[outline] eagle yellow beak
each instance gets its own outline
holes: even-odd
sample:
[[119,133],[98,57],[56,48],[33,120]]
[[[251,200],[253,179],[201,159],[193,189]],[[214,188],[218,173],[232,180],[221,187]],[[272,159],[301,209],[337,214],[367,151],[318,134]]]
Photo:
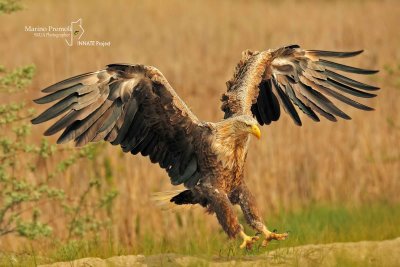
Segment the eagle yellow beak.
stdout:
[[252,134],[258,138],[259,140],[261,136],[261,132],[258,126],[254,124],[251,126],[250,133]]

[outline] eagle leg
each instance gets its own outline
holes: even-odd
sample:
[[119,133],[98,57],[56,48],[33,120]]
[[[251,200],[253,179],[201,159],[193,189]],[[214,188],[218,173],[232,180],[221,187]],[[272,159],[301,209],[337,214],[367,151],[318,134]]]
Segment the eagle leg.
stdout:
[[235,238],[239,234],[243,241],[239,248],[251,249],[253,244],[260,238],[257,236],[248,236],[243,230],[243,226],[239,224],[238,218],[234,211],[233,206],[230,200],[225,192],[209,185],[204,185],[204,183],[201,187],[202,195],[207,198],[208,210],[210,212],[215,212],[218,220],[223,229],[228,235],[231,238]]
[[200,189],[201,193],[207,200],[207,206],[208,212],[212,213],[215,212],[217,218],[224,231],[227,233],[230,238],[236,238],[238,234],[243,231],[243,227],[239,223],[237,216],[234,211],[233,206],[230,201],[226,193],[221,190],[219,190],[211,185],[207,184],[202,184]]
[[264,233],[265,239],[262,244],[262,246],[266,246],[272,240],[284,240],[288,237],[288,233],[283,233],[281,234],[269,231],[262,221],[261,217],[256,205],[254,197],[249,190],[244,182],[242,183],[233,194],[237,200],[243,212],[245,218],[248,224],[259,233]]

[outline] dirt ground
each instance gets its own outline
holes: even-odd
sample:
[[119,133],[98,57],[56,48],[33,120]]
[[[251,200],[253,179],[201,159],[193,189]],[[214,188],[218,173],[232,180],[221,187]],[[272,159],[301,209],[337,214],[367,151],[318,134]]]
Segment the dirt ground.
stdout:
[[117,256],[106,259],[94,258],[86,258],[77,260],[70,262],[61,262],[48,265],[41,265],[41,267],[88,267],[86,266],[111,267],[146,266],[219,266],[223,267],[238,266],[400,266],[400,237],[392,240],[378,241],[368,241],[341,243],[335,243],[319,245],[310,245],[274,250],[261,255],[244,257],[237,259],[223,259],[217,258],[210,260],[195,257],[172,254],[166,254],[149,256],[137,255]]

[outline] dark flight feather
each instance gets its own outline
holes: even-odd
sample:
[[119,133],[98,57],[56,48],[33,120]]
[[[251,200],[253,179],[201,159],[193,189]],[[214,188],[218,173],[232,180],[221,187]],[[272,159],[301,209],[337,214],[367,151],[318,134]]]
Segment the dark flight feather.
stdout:
[[85,145],[89,142],[104,140],[109,141],[114,145],[120,144],[123,150],[135,154],[140,153],[145,156],[151,156],[152,161],[167,169],[174,183],[188,182],[189,178],[194,175],[197,170],[197,162],[193,140],[187,133],[192,133],[194,128],[203,129],[201,123],[191,112],[173,90],[159,71],[152,67],[140,65],[116,64],[111,64],[104,70],[79,75],[60,82],[48,87],[43,90],[47,95],[36,100],[35,103],[44,104],[59,101],[31,121],[35,124],[44,122],[54,118],[60,117],[44,134],[51,135],[64,130],[57,142],[61,144],[74,139],[77,146]]
[[[361,54],[363,50],[347,52],[342,52],[319,50],[303,50],[297,45],[291,45],[270,51],[256,52],[247,51],[237,67],[233,78],[227,82],[228,91],[222,98],[222,109],[225,113],[225,118],[233,117],[244,114],[253,115],[261,125],[270,123],[279,119],[279,110],[281,105],[297,125],[301,125],[301,121],[296,110],[295,106],[314,121],[319,121],[319,118],[315,112],[332,121],[336,121],[335,115],[347,120],[351,118],[325,96],[330,96],[343,103],[359,109],[368,111],[373,109],[340,93],[342,92],[364,98],[374,97],[375,95],[364,91],[378,90],[380,88],[357,81],[335,72],[331,69],[352,73],[365,75],[377,73],[377,70],[369,70],[350,66],[322,59],[322,57],[333,58],[347,58]],[[258,84],[258,86],[247,87],[242,85],[243,81],[249,84]],[[268,84],[272,84],[273,93],[268,91]],[[271,99],[277,99],[278,104],[271,103]],[[271,114],[278,115],[272,118]]]
[[329,70],[326,70],[326,75],[331,78],[339,82],[341,82],[350,86],[356,87],[365,90],[378,90],[379,88],[380,87],[371,86],[354,80],[339,74]]
[[353,67],[337,63],[329,61],[322,59],[320,59],[318,63],[326,67],[335,68],[335,69],[351,73],[362,74],[366,75],[373,74],[379,72],[376,70],[369,70]]
[[297,125],[301,126],[302,124],[301,120],[297,112],[289,98],[282,89],[280,85],[274,80],[273,81],[273,87],[276,90],[280,100],[281,105],[282,105],[287,113],[289,113],[289,114],[295,123]]
[[312,54],[312,55],[320,57],[328,57],[343,58],[352,57],[360,54],[364,51],[362,50],[355,51],[349,52],[336,52],[332,51],[316,50],[306,50],[306,53]]

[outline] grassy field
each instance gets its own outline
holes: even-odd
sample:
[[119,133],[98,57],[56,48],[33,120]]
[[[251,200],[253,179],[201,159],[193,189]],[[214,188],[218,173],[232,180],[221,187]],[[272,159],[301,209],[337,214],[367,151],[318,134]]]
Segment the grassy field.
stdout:
[[[40,89],[70,76],[99,69],[109,63],[124,62],[154,65],[162,71],[176,91],[202,120],[216,121],[222,118],[219,99],[244,49],[261,50],[296,43],[308,49],[347,50],[365,49],[365,53],[354,59],[344,60],[340,63],[381,70],[379,74],[360,80],[382,87],[377,98],[363,101],[377,110],[370,113],[343,107],[344,111],[352,117],[352,121],[327,122],[315,123],[302,116],[304,127],[296,127],[285,114],[278,122],[262,129],[262,141],[252,142],[246,168],[246,181],[253,192],[270,228],[293,232],[290,240],[279,245],[275,243],[270,247],[326,242],[392,238],[400,235],[394,226],[399,225],[400,178],[400,38],[397,27],[399,23],[400,3],[394,0],[380,1],[163,1],[126,1],[118,0],[113,2],[32,0],[24,2],[25,9],[15,14],[0,16],[1,29],[0,34],[0,63],[10,68],[33,63],[38,69],[32,84],[25,93],[1,97],[0,104],[23,99],[28,102],[40,96]],[[53,186],[64,189],[68,195],[79,195],[84,191],[89,179],[98,174],[95,169],[109,170],[107,185],[119,192],[111,212],[112,224],[102,236],[101,245],[93,242],[62,245],[68,232],[60,213],[50,204],[43,207],[42,217],[51,223],[56,240],[61,242],[56,248],[46,240],[27,242],[12,235],[0,238],[0,251],[32,251],[53,261],[91,255],[107,256],[122,253],[142,253],[146,254],[170,252],[227,256],[231,253],[238,256],[237,243],[227,240],[214,218],[197,208],[177,213],[164,212],[151,201],[151,194],[158,191],[173,190],[165,173],[146,158],[124,155],[118,148],[108,146],[97,157],[94,165],[84,160],[52,181]],[[111,42],[111,47],[68,47],[62,39],[35,38],[23,27],[46,25],[63,26],[82,17],[86,40],[102,40]],[[32,142],[38,142],[46,126],[33,127]],[[66,157],[67,151],[58,157]]]
[[[272,241],[267,248],[260,247],[260,242],[250,251],[238,249],[240,242],[227,239],[222,231],[211,233],[203,227],[204,223],[203,218],[193,220],[192,231],[185,229],[175,236],[158,238],[151,232],[146,233],[137,246],[129,248],[116,242],[111,238],[106,241],[100,240],[72,241],[68,243],[52,242],[47,241],[40,246],[34,243],[24,245],[17,253],[10,251],[4,251],[0,256],[0,265],[27,266],[37,266],[34,264],[40,264],[63,261],[69,261],[81,258],[92,257],[107,258],[120,255],[153,255],[175,253],[182,255],[195,255],[205,259],[216,259],[220,260],[239,259],[245,256],[254,256],[276,249],[311,244],[324,244],[336,242],[349,242],[367,240],[381,240],[392,239],[400,236],[400,205],[388,205],[384,203],[380,203],[370,206],[362,206],[357,208],[324,206],[315,206],[297,211],[289,212],[281,211],[269,222],[273,228],[290,231],[290,238],[282,242]],[[177,212],[175,216],[180,216],[184,212]],[[344,260],[351,261],[351,259],[342,259]]]

